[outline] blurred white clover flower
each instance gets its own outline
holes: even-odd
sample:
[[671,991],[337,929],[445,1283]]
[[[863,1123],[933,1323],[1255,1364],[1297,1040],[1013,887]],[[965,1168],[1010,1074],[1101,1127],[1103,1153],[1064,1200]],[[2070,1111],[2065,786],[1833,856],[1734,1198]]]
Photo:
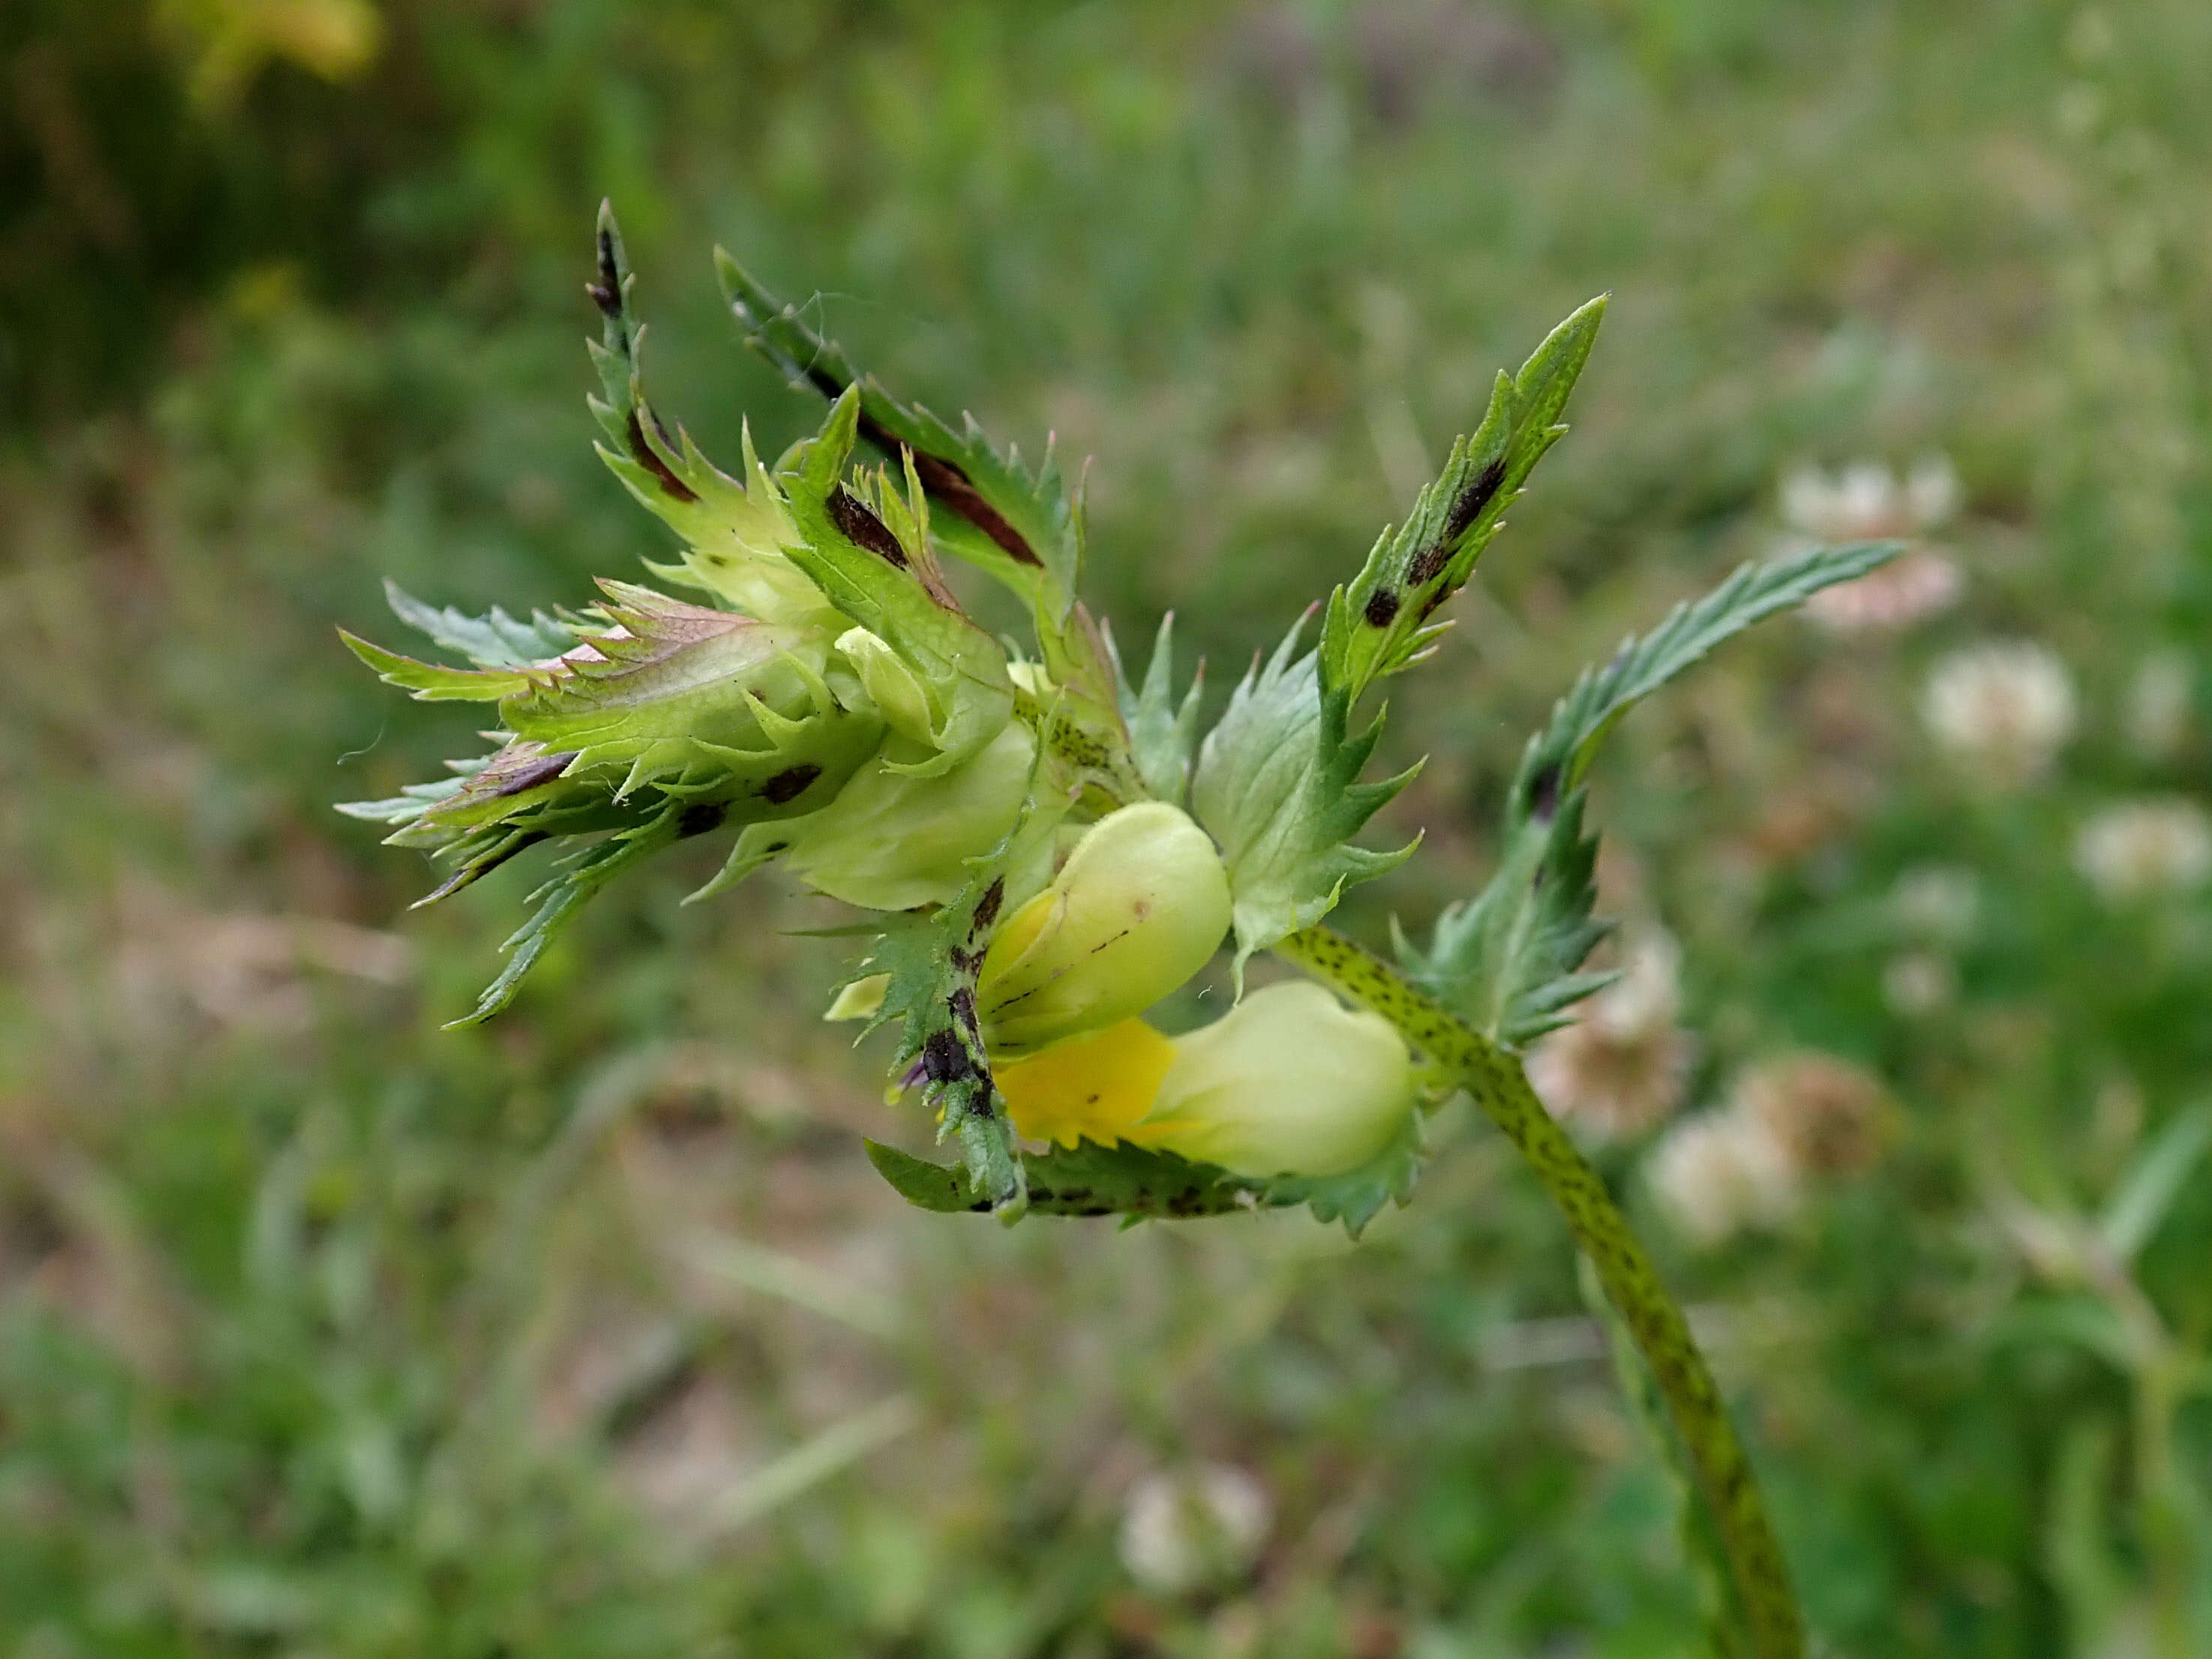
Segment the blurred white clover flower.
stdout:
[[[1961,495],[1958,477],[1948,458],[1936,453],[1919,459],[1902,480],[1882,462],[1858,462],[1832,475],[1817,467],[1802,467],[1784,476],[1780,490],[1783,514],[1799,539],[1817,542],[1921,538],[1955,514]],[[1964,576],[1954,561],[1931,548],[1915,548],[1867,576],[1825,589],[1804,606],[1807,616],[1836,633],[1897,632],[1950,607],[1964,591]]]
[[1885,965],[1881,982],[1884,1003],[1895,1013],[1911,1018],[1922,1018],[1941,1012],[1955,1002],[1958,991],[1958,972],[1949,957],[1928,950],[1901,952]]
[[1121,1564],[1143,1588],[1159,1595],[1175,1595],[1241,1578],[1257,1560],[1273,1523],[1273,1504],[1265,1486],[1249,1473],[1229,1465],[1207,1463],[1146,1475],[1133,1486],[1126,1501],[1117,1540]]
[[1780,488],[1784,515],[1796,531],[1823,541],[1841,541],[1916,537],[1938,526],[1955,514],[1960,500],[1960,482],[1948,459],[1938,453],[1922,458],[1901,481],[1886,464],[1859,461],[1832,475],[1814,466],[1799,468],[1785,477]]
[[1945,943],[1957,944],[1972,933],[1980,908],[1979,877],[1972,868],[1961,866],[1930,864],[1913,866],[1901,872],[1892,887],[1888,902],[1897,928],[1915,937]]
[[2196,802],[2183,797],[2153,797],[2117,804],[2099,812],[2084,825],[2075,845],[2075,867],[2106,901],[2117,904],[2160,894],[2186,891],[2203,885],[2212,874],[2212,816]]
[[1654,932],[1631,946],[1622,977],[1583,1003],[1574,1023],[1547,1036],[1528,1056],[1527,1070],[1532,1086],[1552,1113],[1601,1140],[1620,1139],[1650,1128],[1680,1106],[1695,1052],[1693,1039],[1675,1024],[1680,1010],[1679,948],[1669,934]]
[[2193,665],[2185,653],[2167,648],[2154,653],[2139,665],[2130,684],[2126,701],[2125,729],[2130,747],[2141,757],[2157,763],[2177,759],[2189,738],[2193,688]]
[[1808,1180],[1862,1174],[1879,1161],[1885,1136],[1887,1094],[1880,1080],[1861,1067],[1829,1054],[1809,1050],[1779,1056],[1747,1069],[1736,1080],[1729,1110],[1762,1125],[1783,1151],[1796,1178]]
[[2064,663],[2046,647],[2031,641],[1994,641],[1961,648],[1942,658],[1931,672],[1922,698],[1923,720],[1936,743],[2002,786],[2024,784],[2045,774],[2078,726],[2078,707],[2072,678]]
[[1802,1188],[1787,1148],[1765,1120],[1732,1108],[1699,1113],[1671,1127],[1646,1162],[1646,1177],[1654,1197],[1670,1222],[1690,1242],[1702,1248],[1713,1248],[1749,1227],[1782,1225],[1802,1203]]

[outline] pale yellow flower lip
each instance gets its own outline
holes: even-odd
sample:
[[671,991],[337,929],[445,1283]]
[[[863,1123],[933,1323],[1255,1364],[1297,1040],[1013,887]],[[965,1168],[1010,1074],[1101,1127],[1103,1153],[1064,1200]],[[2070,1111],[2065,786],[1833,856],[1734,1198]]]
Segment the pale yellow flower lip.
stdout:
[[1000,923],[980,970],[976,998],[987,1041],[996,1054],[1032,1054],[1076,1036],[1119,1024],[1171,994],[1206,964],[1228,930],[1231,906],[1226,872],[1210,837],[1181,809],[1158,801],[1119,808],[1088,829],[1051,884]]
[[1208,1026],[1171,1040],[1134,1018],[997,1066],[994,1077],[1023,1136],[1071,1146],[1082,1139],[1106,1145],[1119,1140],[1172,1152],[1251,1176],[1335,1175],[1359,1167],[1382,1152],[1414,1109],[1415,1088],[1410,1054],[1395,1029],[1376,1014],[1346,1010],[1323,987],[1299,981],[1263,988]]

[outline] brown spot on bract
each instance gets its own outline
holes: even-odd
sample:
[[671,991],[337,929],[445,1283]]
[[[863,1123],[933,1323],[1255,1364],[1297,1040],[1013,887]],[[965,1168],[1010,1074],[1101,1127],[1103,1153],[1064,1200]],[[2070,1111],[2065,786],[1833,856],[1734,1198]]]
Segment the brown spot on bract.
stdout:
[[1364,610],[1364,617],[1368,624],[1377,629],[1386,628],[1395,619],[1401,606],[1398,595],[1389,589],[1380,589],[1370,597]]
[[1407,570],[1407,578],[1410,586],[1419,586],[1434,579],[1443,568],[1450,553],[1450,541],[1440,540],[1425,550],[1414,561]]
[[620,281],[615,253],[613,234],[611,228],[603,226],[599,232],[597,240],[598,282],[586,285],[587,292],[603,314],[611,319],[619,319],[623,309]]
[[994,923],[1003,902],[1005,893],[1005,882],[1003,877],[994,879],[978,902],[974,925],[978,930],[988,929]]
[[781,805],[787,803],[804,793],[821,775],[821,769],[813,763],[800,763],[773,776],[762,785],[758,793],[771,803]]
[[695,502],[700,498],[675,473],[647,441],[638,407],[634,405],[629,415],[627,427],[629,444],[634,459],[653,474],[665,492],[679,501]]
[[556,778],[575,757],[577,751],[565,751],[533,759],[499,776],[495,785],[483,792],[483,799],[505,799],[525,792]]
[[695,803],[683,809],[678,817],[677,827],[679,836],[688,837],[707,833],[719,827],[726,815],[726,805],[720,803]]
[[825,504],[830,516],[840,532],[856,544],[878,555],[898,568],[907,568],[908,562],[905,552],[884,521],[871,509],[841,485],[831,490]]
[[1496,495],[1506,471],[1506,459],[1501,454],[1487,465],[1455,503],[1442,538],[1446,546],[1458,539]]

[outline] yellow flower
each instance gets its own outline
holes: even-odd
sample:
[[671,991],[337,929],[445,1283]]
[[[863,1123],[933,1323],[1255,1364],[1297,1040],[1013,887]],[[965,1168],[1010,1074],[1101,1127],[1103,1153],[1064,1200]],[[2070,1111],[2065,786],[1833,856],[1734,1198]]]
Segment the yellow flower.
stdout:
[[1134,1018],[998,1067],[994,1075],[1018,1128],[1028,1139],[1060,1142],[1127,1140],[1255,1176],[1339,1175],[1382,1153],[1413,1110],[1415,1093],[1410,1055],[1394,1028],[1376,1014],[1346,1010],[1324,988],[1297,981],[1257,990],[1214,1024],[1172,1041]]
[[994,1055],[1019,1056],[1128,1019],[1177,988],[1205,966],[1230,927],[1231,901],[1226,872],[1210,837],[1183,811],[1165,803],[1146,802],[1119,809],[1087,830],[1052,883],[999,926],[980,971],[976,998],[988,1044]]
[[1080,1139],[1104,1144],[1124,1139],[1152,1107],[1176,1057],[1176,1044],[1140,1019],[1129,1018],[1106,1030],[1075,1038],[1028,1058],[1004,1062],[994,1068],[994,1077],[1018,1131],[1026,1139],[1073,1146]]

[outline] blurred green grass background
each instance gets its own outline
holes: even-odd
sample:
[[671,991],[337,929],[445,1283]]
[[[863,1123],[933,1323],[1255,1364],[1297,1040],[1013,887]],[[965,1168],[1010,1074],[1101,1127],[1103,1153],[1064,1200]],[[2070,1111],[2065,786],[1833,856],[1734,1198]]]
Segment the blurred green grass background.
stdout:
[[[1473,889],[1521,737],[1582,664],[1742,559],[1808,527],[1804,468],[1949,458],[1958,497],[1922,552],[1957,587],[1887,618],[1776,623],[1636,716],[1600,773],[1609,903],[1656,963],[1657,990],[1551,1062],[1556,1092],[1620,1084],[1583,1127],[1697,1315],[1753,1443],[1823,1654],[2176,1658],[2212,1652],[2212,1198],[2193,1114],[2212,1094],[2212,922],[2201,868],[2212,628],[2212,11],[2198,4],[1340,0],[1253,6],[567,0],[16,0],[0,13],[0,1656],[1668,1656],[1700,1650],[1666,1491],[1583,1321],[1565,1236],[1504,1148],[1474,1123],[1450,1125],[1417,1200],[1357,1247],[1294,1217],[1167,1227],[954,1224],[908,1212],[860,1158],[880,1081],[816,1016],[844,960],[827,908],[767,884],[679,910],[719,848],[672,855],[601,901],[497,1022],[442,1032],[489,974],[527,873],[410,918],[426,870],[328,809],[428,774],[469,720],[399,703],[337,647],[334,624],[389,636],[379,580],[465,608],[571,602],[665,544],[588,452],[590,216],[611,196],[640,269],[657,400],[724,456],[748,414],[771,454],[817,414],[738,349],[706,258],[725,243],[908,395],[1091,464],[1091,599],[1138,637],[1167,609],[1226,681],[1358,558],[1546,326],[1598,290],[1614,301],[1563,445],[1491,555],[1443,654],[1394,700],[1391,753],[1435,757],[1388,827],[1428,833],[1424,857],[1351,907],[1369,936]],[[1808,1051],[1881,1105],[1806,1188],[1707,1239],[1669,1219],[1662,1115],[1724,1107]],[[1994,639],[2038,644],[2029,671],[1960,656]]]

